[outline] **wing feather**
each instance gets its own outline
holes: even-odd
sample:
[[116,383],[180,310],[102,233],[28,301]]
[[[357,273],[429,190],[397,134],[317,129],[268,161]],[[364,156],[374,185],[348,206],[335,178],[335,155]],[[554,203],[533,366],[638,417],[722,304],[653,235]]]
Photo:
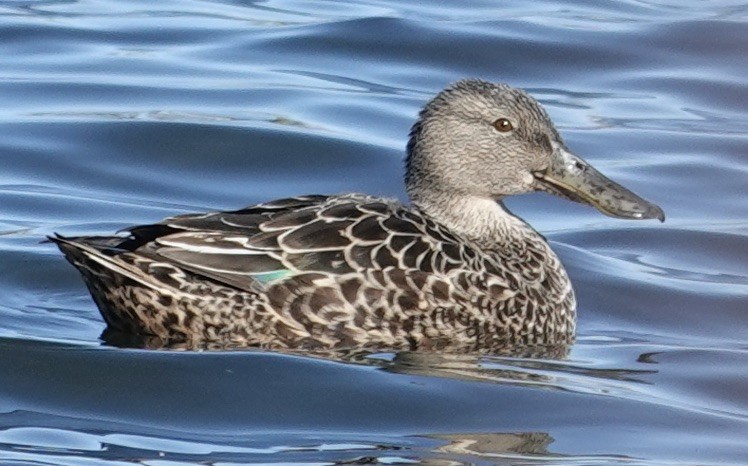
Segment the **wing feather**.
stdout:
[[191,271],[242,289],[252,289],[267,283],[286,280],[295,275],[314,273],[341,275],[353,272],[400,269],[429,274],[439,273],[446,277],[450,270],[460,267],[462,258],[472,255],[449,232],[441,231],[432,221],[409,210],[397,202],[356,195],[341,196],[309,196],[285,199],[229,212],[173,216],[160,224],[142,227],[133,230],[142,245],[131,239],[129,245],[138,247],[143,253],[177,265]]

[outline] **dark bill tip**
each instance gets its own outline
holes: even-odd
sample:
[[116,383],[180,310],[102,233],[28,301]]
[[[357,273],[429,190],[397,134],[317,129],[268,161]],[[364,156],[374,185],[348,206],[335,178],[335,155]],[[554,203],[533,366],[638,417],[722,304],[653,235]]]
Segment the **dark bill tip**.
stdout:
[[663,210],[659,206],[655,204],[649,203],[647,211],[641,214],[641,219],[658,219],[659,221],[664,223],[665,219],[665,215]]

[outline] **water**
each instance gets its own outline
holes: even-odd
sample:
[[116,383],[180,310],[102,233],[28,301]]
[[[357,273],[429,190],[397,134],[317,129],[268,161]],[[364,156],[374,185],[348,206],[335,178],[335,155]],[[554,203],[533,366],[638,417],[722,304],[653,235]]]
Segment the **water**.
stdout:
[[[559,464],[578,465],[748,464],[748,222],[746,145],[748,93],[748,5],[735,1],[522,2],[501,6],[489,1],[468,2],[145,2],[4,1],[0,9],[0,464],[143,464],[165,466],[192,464]],[[383,353],[348,362],[256,351],[201,353],[123,349],[101,343],[103,323],[81,280],[51,244],[39,244],[46,234],[101,234],[182,212],[233,208],[287,195],[357,191],[403,198],[401,162],[407,132],[421,104],[447,83],[470,75],[527,88],[546,105],[570,147],[605,173],[665,208],[668,222],[624,222],[540,193],[513,199],[510,206],[547,236],[566,264],[580,299],[578,341],[564,359]]]

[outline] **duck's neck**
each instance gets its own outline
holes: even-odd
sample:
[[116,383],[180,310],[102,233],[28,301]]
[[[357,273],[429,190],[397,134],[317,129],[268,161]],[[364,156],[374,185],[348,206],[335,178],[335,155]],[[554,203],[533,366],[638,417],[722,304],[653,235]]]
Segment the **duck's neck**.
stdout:
[[488,249],[499,249],[509,246],[518,246],[529,238],[539,237],[538,233],[522,220],[510,213],[502,203],[489,198],[466,195],[457,195],[453,193],[444,193],[444,195],[435,195],[429,196],[412,196],[412,203],[424,213],[452,231],[471,240]]

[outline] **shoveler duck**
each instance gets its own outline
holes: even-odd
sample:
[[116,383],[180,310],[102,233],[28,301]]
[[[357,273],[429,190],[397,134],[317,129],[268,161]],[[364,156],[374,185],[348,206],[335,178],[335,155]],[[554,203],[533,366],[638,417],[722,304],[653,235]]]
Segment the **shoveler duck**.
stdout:
[[166,342],[301,349],[358,347],[427,348],[450,346],[485,348],[509,345],[546,345],[572,341],[575,332],[576,302],[568,275],[543,237],[501,203],[506,196],[534,191],[544,191],[593,206],[606,215],[629,219],[664,219],[663,210],[607,178],[567,148],[543,107],[523,90],[479,80],[461,80],[442,91],[425,105],[411,131],[407,148],[405,184],[412,204],[358,194],[305,196],[279,200],[232,211],[178,215],[160,223],[130,228],[128,236],[50,238],[81,273],[110,330],[155,336]]

